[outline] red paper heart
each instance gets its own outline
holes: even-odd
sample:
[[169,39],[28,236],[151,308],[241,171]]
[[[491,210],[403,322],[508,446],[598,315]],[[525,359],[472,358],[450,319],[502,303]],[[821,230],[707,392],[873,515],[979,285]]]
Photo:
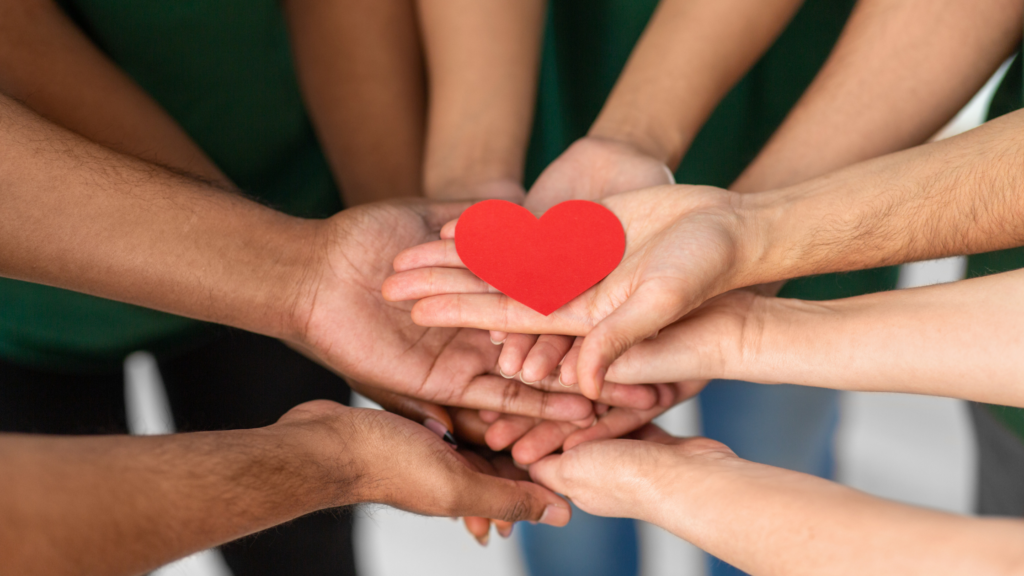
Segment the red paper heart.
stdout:
[[473,273],[504,294],[544,315],[550,314],[603,279],[620,263],[625,250],[625,234],[619,219],[602,205],[589,201],[575,200],[563,202],[550,209],[538,219],[526,209],[516,204],[501,200],[488,200],[473,205],[460,216],[455,233],[456,249],[462,261]]

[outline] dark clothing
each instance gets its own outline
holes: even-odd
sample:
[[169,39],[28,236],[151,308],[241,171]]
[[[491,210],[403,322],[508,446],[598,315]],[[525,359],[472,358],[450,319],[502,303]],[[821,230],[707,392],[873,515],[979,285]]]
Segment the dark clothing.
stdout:
[[[179,432],[261,427],[274,422],[289,409],[306,401],[323,398],[347,404],[350,391],[342,379],[273,339],[237,330],[219,329],[214,341],[181,354],[159,358],[160,369]],[[123,374],[119,371],[91,374],[66,374],[29,368],[0,361],[0,431],[52,434],[122,434],[127,432]],[[278,576],[283,574],[317,576],[355,574],[350,514],[318,513],[220,547],[235,576]]]

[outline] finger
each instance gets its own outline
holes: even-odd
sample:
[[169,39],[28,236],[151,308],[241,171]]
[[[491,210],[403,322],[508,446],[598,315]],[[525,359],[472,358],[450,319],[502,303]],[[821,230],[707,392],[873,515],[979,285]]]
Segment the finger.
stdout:
[[572,347],[563,359],[560,367],[558,380],[561,385],[568,388],[574,388],[578,392],[578,380],[576,367],[577,367],[580,352],[584,338],[582,337],[577,337],[574,342]]
[[585,335],[590,329],[584,317],[557,311],[547,317],[500,293],[487,294],[481,293],[459,293],[426,297],[415,304],[412,310],[413,320],[419,325],[424,326],[476,328],[526,334],[556,334]]
[[524,464],[531,464],[561,448],[565,440],[573,433],[580,429],[576,426],[567,422],[543,421],[532,429],[513,445],[512,454],[515,461]]
[[568,486],[561,473],[561,463],[563,456],[560,454],[554,454],[545,457],[529,466],[529,473],[532,480],[538,484],[554,492],[572,497]]
[[582,395],[595,399],[599,398],[608,367],[629,348],[676,319],[665,315],[662,311],[678,309],[678,297],[649,283],[640,286],[624,303],[598,324],[585,338],[580,351],[576,374]]
[[510,480],[467,470],[464,480],[455,489],[461,504],[462,516],[476,516],[512,522],[527,520],[557,526],[563,526],[568,523],[572,513],[568,503],[550,491],[531,482]]
[[[526,357],[530,350],[538,340],[538,336],[527,334],[509,334],[503,345],[498,361],[499,373],[506,378],[514,378],[520,375],[523,361]],[[535,382],[527,382],[524,378],[519,380],[531,385]]]
[[502,451],[506,449],[532,429],[541,420],[520,416],[504,415],[489,427],[485,435],[486,445],[493,450],[498,451]]
[[442,239],[448,239],[453,240],[455,237],[455,231],[457,224],[458,220],[456,219],[446,223],[441,230],[440,235]]
[[[612,406],[630,408],[642,410],[652,408],[658,402],[658,394],[652,386],[631,384],[625,385],[614,382],[607,382],[603,388],[598,402]],[[578,385],[564,385],[560,380],[560,374],[556,376],[550,376],[539,382],[529,385],[544,392],[580,394]]]
[[[378,404],[387,411],[425,425],[449,443],[454,443],[454,439],[450,434],[454,429],[454,425],[450,416],[446,409],[436,404],[422,400],[402,395],[376,387],[349,380],[349,384],[352,389]],[[429,421],[434,421],[438,425],[428,425]],[[444,437],[448,432],[448,438]]]
[[501,417],[501,413],[489,410],[479,410],[480,419],[489,424],[492,424],[496,421]]
[[574,433],[566,439],[563,449],[568,450],[584,442],[607,439],[619,438],[643,427],[662,414],[680,402],[690,397],[690,393],[694,388],[693,383],[680,383],[672,385],[659,384],[655,388],[658,394],[658,400],[655,406],[646,410],[636,410],[617,408],[612,409],[598,419],[597,423],[590,427]]
[[526,382],[538,382],[548,377],[559,364],[572,346],[575,338],[571,336],[555,335],[549,335],[545,334],[538,337],[533,347],[529,349],[521,363],[522,379]]
[[462,519],[467,530],[480,545],[485,547],[489,544],[489,539],[491,522],[489,519],[472,516],[467,516]]
[[397,272],[426,267],[438,267],[465,268],[457,252],[454,241],[450,239],[441,239],[417,245],[406,249],[399,253],[393,261],[393,268]]
[[550,420],[567,421],[580,420],[592,414],[592,402],[578,395],[543,392],[526,385],[516,380],[511,380],[496,376],[486,375],[476,377],[454,397],[438,400],[445,404],[482,410],[490,410],[508,414],[527,416]]
[[677,439],[655,424],[648,424],[635,432],[632,437],[639,440],[652,441],[663,443]]
[[447,224],[455,222],[458,217],[473,204],[470,202],[456,202],[423,202],[422,205],[426,208],[422,213],[425,221],[430,229],[434,231],[442,231]]
[[480,416],[480,412],[475,410],[456,408],[449,408],[448,412],[450,413],[454,426],[454,434],[459,441],[466,442],[482,446],[485,445],[485,435],[489,427],[489,423],[483,421]]
[[506,339],[508,335],[506,332],[496,331],[490,331],[489,335],[491,342],[497,345],[503,344]]
[[395,302],[421,299],[426,297],[449,294],[496,293],[494,289],[467,270],[451,268],[428,267],[399,272],[386,278],[381,287],[381,291],[385,300]]

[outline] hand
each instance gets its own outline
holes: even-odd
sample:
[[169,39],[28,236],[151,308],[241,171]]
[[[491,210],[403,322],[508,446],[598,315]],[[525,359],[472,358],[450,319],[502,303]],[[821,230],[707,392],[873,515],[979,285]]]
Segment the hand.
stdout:
[[501,199],[521,205],[527,195],[521,183],[506,179],[499,180],[490,180],[471,184],[450,182],[426,191],[426,196],[431,199],[448,201],[459,200],[467,200],[474,201],[490,199]]
[[724,444],[705,438],[674,438],[655,426],[651,425],[636,433],[636,439],[607,440],[583,443],[558,455],[549,456],[529,467],[530,475],[537,482],[567,497],[584,511],[601,516],[636,518],[664,526],[664,515],[686,514],[685,510],[666,510],[667,494],[688,489],[686,470],[738,459]]
[[629,144],[603,138],[585,137],[575,142],[543,171],[527,195],[524,206],[539,216],[560,202],[576,199],[598,201],[616,194],[662,185],[675,184],[672,173],[664,163],[641,152]]
[[455,223],[447,224],[441,234],[444,240],[412,248],[397,256],[394,266],[398,273],[387,280],[383,289],[388,300],[422,299],[412,308],[413,320],[424,326],[464,326],[521,333],[585,335],[575,368],[581,393],[592,399],[600,398],[606,370],[616,358],[638,342],[652,336],[711,297],[746,284],[741,263],[755,260],[760,239],[743,209],[742,196],[711,187],[667,186],[616,195],[601,202],[622,220],[628,245],[622,262],[607,278],[557,311],[546,317],[500,294],[467,271],[456,269],[463,266],[453,246]]
[[323,223],[321,246],[314,248],[315,260],[310,264],[308,276],[297,280],[293,345],[357,383],[440,404],[514,413],[558,420],[578,420],[591,414],[591,402],[575,395],[546,393],[496,375],[499,349],[488,340],[487,333],[479,330],[423,328],[413,323],[409,315],[411,303],[385,302],[379,290],[385,278],[392,273],[391,260],[404,249],[436,238],[441,224],[461,212],[467,205],[389,202],[351,208]]
[[[584,137],[574,143],[544,170],[527,195],[523,206],[539,216],[558,203],[574,199],[597,201],[612,195],[654,186],[675,184],[672,172],[664,163],[641,152],[629,144],[605,138]],[[533,377],[532,373],[543,371],[546,364],[535,353],[530,360],[520,350],[529,350],[538,338],[532,335],[509,335],[500,331],[492,331],[491,340],[506,343],[501,362],[506,374],[517,374],[519,369],[509,371],[508,366],[521,366],[524,381],[539,381],[543,376]],[[572,339],[564,336],[549,335],[542,337],[539,344],[541,356],[549,349],[562,349],[562,355],[572,344]]]
[[309,468],[321,484],[328,486],[324,496],[337,499],[329,504],[336,506],[366,502],[380,503],[427,516],[478,516],[510,522],[526,520],[561,526],[568,522],[571,515],[569,506],[554,494],[528,481],[517,481],[497,476],[498,468],[491,467],[477,455],[459,453],[426,428],[396,415],[377,410],[353,409],[328,401],[312,401],[294,408],[268,429],[284,433],[287,438],[299,439],[310,457]]
[[595,405],[596,419],[587,423],[551,421],[520,416],[500,415],[484,412],[481,419],[490,423],[483,438],[492,450],[504,450],[511,446],[511,454],[515,461],[522,465],[531,464],[559,449],[568,450],[584,442],[619,438],[641,428],[676,405],[693,397],[706,386],[707,381],[692,381],[654,386],[658,393],[658,402],[652,407],[645,410],[607,406],[603,404]]

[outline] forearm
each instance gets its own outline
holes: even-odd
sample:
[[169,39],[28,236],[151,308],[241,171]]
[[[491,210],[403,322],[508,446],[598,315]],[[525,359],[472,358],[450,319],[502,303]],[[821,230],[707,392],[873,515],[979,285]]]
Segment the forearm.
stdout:
[[815,477],[744,461],[734,457],[695,458],[701,462],[675,466],[673,471],[657,470],[662,488],[653,522],[748,573],[797,575],[924,574],[1021,574],[1024,570],[1024,553],[1019,545],[1024,535],[1024,523],[1018,520],[970,519],[885,501]]
[[346,486],[318,475],[331,463],[318,462],[301,438],[274,426],[262,429],[143,437],[114,436],[81,438],[14,435],[0,435],[0,532],[0,574],[85,574],[110,575],[143,573],[176,558],[247,535],[324,507],[346,504]]
[[743,240],[735,276],[730,281],[734,288],[822,273],[854,270],[947,256],[977,253],[1024,245],[1024,231],[1019,224],[1024,217],[1024,197],[1019,192],[1024,185],[1024,112],[1017,111],[960,136],[879,158],[779,191],[737,197]]
[[427,196],[442,198],[477,197],[475,186],[495,182],[521,184],[534,107],[545,5],[544,0],[420,0],[418,4],[430,79],[428,126],[424,181]]
[[299,294],[312,270],[308,265],[320,247],[318,223],[288,217],[236,195],[104,148],[49,123],[7,99],[0,98],[0,275],[61,287],[280,337],[294,336],[294,312],[306,295]]
[[753,3],[740,0],[662,0],[597,120],[590,130],[590,135],[628,143],[672,167],[676,166],[705,121],[728,91],[764,53],[802,4],[802,0],[771,0]]
[[855,163],[923,143],[940,129],[978,90],[1016,46],[1020,38],[1023,4],[1020,0],[910,0],[861,0],[825,67],[760,154],[732,187],[740,192],[755,192],[794,184]]
[[413,0],[346,0],[342,1],[286,0],[282,4],[288,23],[298,74],[313,122],[347,206],[389,198],[420,195],[425,125],[425,81]]
[[815,303],[784,299],[766,299],[754,307],[754,316],[739,348],[738,357],[726,362],[727,377],[770,383],[782,382],[849,390],[901,392],[952,397],[997,404],[1024,407],[1024,387],[1019,376],[1024,372],[1024,360],[1018,352],[1024,341],[1024,272],[1018,271],[938,286]]
[[137,85],[88,39],[52,0],[29,0],[24,2],[6,2],[0,5],[0,92],[19,100],[44,117],[97,143],[144,160],[168,166],[226,185],[230,182],[166,111]]

